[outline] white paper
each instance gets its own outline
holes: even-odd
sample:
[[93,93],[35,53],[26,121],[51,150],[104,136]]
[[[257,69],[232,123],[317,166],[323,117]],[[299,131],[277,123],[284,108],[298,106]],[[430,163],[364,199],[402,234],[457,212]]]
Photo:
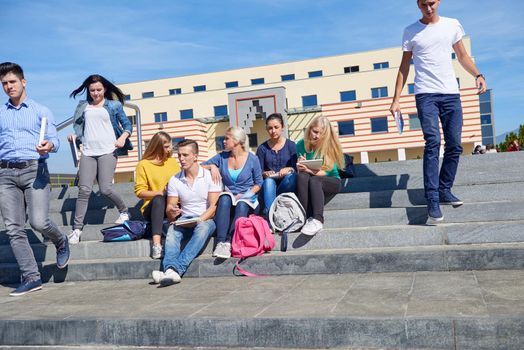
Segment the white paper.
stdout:
[[394,115],[394,117],[398,131],[399,135],[403,133],[404,123],[403,119],[402,114],[401,112],[395,112]]
[[46,117],[42,117],[41,121],[41,125],[39,137],[39,143],[37,143],[41,146],[44,139],[47,127],[47,119]]
[[323,159],[322,159],[318,158],[320,159],[303,160],[298,162],[303,165],[304,165],[310,169],[313,170],[318,170],[322,167],[323,163]]

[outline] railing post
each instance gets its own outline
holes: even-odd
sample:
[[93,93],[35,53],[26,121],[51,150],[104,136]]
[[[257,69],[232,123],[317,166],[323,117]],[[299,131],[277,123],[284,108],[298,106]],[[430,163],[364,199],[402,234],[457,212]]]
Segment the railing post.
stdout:
[[142,144],[141,123],[141,116],[139,107],[133,103],[125,102],[124,106],[133,109],[135,112],[136,128],[137,142],[138,160],[139,162],[142,158]]

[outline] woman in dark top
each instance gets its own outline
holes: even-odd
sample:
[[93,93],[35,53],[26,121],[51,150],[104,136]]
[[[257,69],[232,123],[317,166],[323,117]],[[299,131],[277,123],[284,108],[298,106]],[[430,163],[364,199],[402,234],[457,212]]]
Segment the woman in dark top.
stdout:
[[264,180],[262,188],[264,207],[264,216],[267,216],[270,207],[278,194],[286,192],[294,192],[296,188],[296,164],[297,160],[296,147],[295,143],[282,135],[284,124],[282,115],[278,113],[273,113],[266,120],[266,129],[270,138],[259,146],[256,153],[260,163]]

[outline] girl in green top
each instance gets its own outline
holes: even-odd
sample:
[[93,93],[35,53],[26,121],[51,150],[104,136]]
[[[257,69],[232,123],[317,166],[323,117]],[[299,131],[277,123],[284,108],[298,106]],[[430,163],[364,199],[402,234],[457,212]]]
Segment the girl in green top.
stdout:
[[[322,116],[319,116],[312,119],[304,134],[304,139],[297,142],[297,153],[298,159],[297,168],[298,172],[297,187],[297,194],[300,202],[308,214],[309,217],[301,230],[302,233],[308,235],[314,235],[322,230],[324,221],[323,211],[326,199],[330,199],[341,190],[341,181],[337,170],[344,167],[344,159],[342,149],[337,137],[328,119]],[[323,165],[318,169],[314,169],[300,163],[302,160],[323,159]]]

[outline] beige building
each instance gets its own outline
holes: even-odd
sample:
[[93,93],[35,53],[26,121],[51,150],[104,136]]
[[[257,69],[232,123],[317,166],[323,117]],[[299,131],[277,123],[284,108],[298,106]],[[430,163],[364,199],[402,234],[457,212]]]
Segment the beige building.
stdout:
[[[229,125],[228,117],[230,109],[237,107],[228,105],[228,95],[257,90],[262,94],[271,88],[284,88],[287,107],[285,111],[288,121],[289,137],[294,140],[301,138],[305,127],[314,116],[321,113],[329,118],[338,131],[344,152],[353,155],[356,163],[362,163],[422,158],[424,142],[418,121],[413,92],[414,70],[412,66],[401,100],[405,130],[400,136],[395,123],[388,110],[394,91],[394,86],[402,52],[400,47],[391,48],[239,69],[123,84],[119,84],[129,101],[140,107],[143,145],[159,130],[167,131],[176,142],[184,138],[197,139],[201,149],[200,159],[205,160],[220,150],[222,136]],[[464,123],[462,139],[465,153],[470,153],[475,144],[494,143],[490,91],[480,98],[476,94],[475,81],[454,58],[454,66],[459,83],[464,113]],[[134,168],[138,159],[137,146],[128,156],[119,158],[115,181],[132,181]],[[266,139],[263,117],[255,121],[251,129],[250,144],[253,150]],[[466,36],[464,43],[467,51],[471,54],[471,40]],[[126,113],[132,118],[135,112],[126,108]],[[136,145],[137,139],[135,133],[131,138]]]

